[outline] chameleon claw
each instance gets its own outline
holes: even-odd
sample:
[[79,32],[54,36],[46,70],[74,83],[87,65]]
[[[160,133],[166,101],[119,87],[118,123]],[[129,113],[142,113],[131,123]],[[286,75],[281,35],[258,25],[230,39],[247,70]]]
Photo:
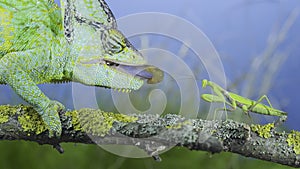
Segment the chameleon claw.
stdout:
[[64,106],[60,103],[56,101],[50,101],[50,102],[47,107],[42,110],[43,111],[37,111],[41,114],[42,118],[47,126],[49,131],[49,137],[60,137],[60,136],[62,132],[62,128],[60,118],[58,112],[62,111],[64,108]]

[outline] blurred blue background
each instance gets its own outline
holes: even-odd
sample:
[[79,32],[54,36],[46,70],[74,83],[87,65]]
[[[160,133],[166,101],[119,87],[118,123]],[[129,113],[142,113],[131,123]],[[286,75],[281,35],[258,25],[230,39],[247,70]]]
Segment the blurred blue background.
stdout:
[[[300,38],[299,34],[300,26],[300,2],[296,0],[283,1],[277,0],[250,0],[208,1],[204,0],[200,1],[191,0],[183,1],[177,0],[171,1],[144,1],[132,0],[129,8],[127,2],[121,2],[113,1],[109,3],[117,18],[134,13],[145,12],[163,12],[173,14],[189,21],[203,31],[212,42],[220,56],[224,67],[227,78],[227,85],[229,89],[249,98],[256,99],[263,94],[267,94],[271,101],[274,107],[281,109],[289,113],[286,125],[291,129],[300,130],[299,122],[300,118],[297,106],[300,101],[298,96],[300,93],[297,89],[300,85],[299,73],[300,59],[299,55],[300,51]],[[178,52],[178,48],[168,49],[174,53]],[[175,24],[173,29],[177,29]],[[204,78],[200,76],[199,79]]]
[[[132,14],[146,12],[158,12],[172,14],[185,19],[203,31],[211,41],[219,54],[224,67],[228,89],[251,99],[255,99],[264,94],[268,95],[274,107],[288,112],[288,119],[284,126],[288,129],[300,130],[300,116],[297,107],[300,101],[299,95],[300,80],[299,76],[300,70],[300,37],[299,33],[300,27],[300,2],[296,0],[234,0],[220,1],[198,0],[179,0],[149,1],[141,0],[119,1],[106,0],[117,19]],[[20,165],[30,168],[62,168],[66,167],[73,168],[125,168],[132,165],[141,168],[181,168],[187,165],[191,168],[251,168],[259,166],[277,168],[285,168],[281,166],[225,153],[211,156],[206,153],[193,152],[176,148],[170,152],[163,154],[163,163],[157,163],[150,159],[129,159],[120,157],[107,153],[95,146],[65,144],[66,151],[65,155],[59,155],[50,147],[20,142],[15,143],[9,142],[0,142],[1,152],[0,168],[14,168]],[[138,49],[155,48],[160,48],[171,52],[188,64],[198,81],[208,77],[204,67],[191,51],[176,40],[155,35],[143,35],[128,38]],[[141,110],[147,109],[149,105],[147,98],[150,91],[154,88],[159,88],[165,91],[168,101],[166,112],[178,113],[180,98],[176,82],[166,75],[165,79],[161,84],[153,85],[146,85],[140,90],[131,94],[133,104]],[[51,98],[58,100],[65,104],[67,108],[74,108],[72,97],[72,84],[46,84],[39,87]],[[1,94],[0,104],[16,104],[25,103],[7,86],[1,85],[0,90]],[[110,91],[106,89],[96,89],[99,96],[99,107],[107,111],[114,111],[115,109],[111,101]],[[203,111],[208,105],[204,105],[199,112]],[[36,159],[41,160],[41,164],[37,165]],[[176,29],[177,25],[172,25],[170,29]],[[17,162],[10,162],[10,156]],[[266,118],[262,121],[271,121]],[[121,26],[120,30],[126,32]],[[61,167],[55,164],[62,164]],[[156,27],[162,25],[152,25]],[[32,152],[25,157],[28,152]]]

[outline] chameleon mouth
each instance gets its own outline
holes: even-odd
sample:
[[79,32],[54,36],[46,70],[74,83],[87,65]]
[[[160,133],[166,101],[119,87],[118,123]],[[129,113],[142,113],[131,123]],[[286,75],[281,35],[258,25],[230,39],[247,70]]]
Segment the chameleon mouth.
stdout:
[[155,84],[160,83],[163,79],[164,78],[164,74],[162,70],[161,70],[156,67],[149,65],[135,65],[123,63],[120,63],[112,61],[104,60],[105,64],[111,67],[114,67],[116,70],[124,72],[132,76],[137,77],[143,80],[147,80],[147,83],[150,84]]
[[120,66],[116,69],[126,73],[136,77],[138,77],[142,79],[149,80],[153,78],[153,74],[147,71],[146,68],[150,66],[134,66],[118,65]]
[[147,69],[152,66],[146,65],[135,65],[123,63],[116,62],[112,61],[104,60],[104,63],[108,66],[112,68],[130,75],[135,77],[139,77],[140,79],[149,81],[150,80],[153,78],[153,74],[149,71]]
[[114,61],[115,60],[99,59],[94,59],[84,62],[80,62],[83,64],[97,64],[106,65],[113,69],[127,74],[132,76],[136,78],[140,78],[142,80],[147,80],[147,83],[150,84],[155,84],[161,82],[163,78],[163,71],[155,67],[149,65],[145,65],[141,64],[141,65],[127,63]]

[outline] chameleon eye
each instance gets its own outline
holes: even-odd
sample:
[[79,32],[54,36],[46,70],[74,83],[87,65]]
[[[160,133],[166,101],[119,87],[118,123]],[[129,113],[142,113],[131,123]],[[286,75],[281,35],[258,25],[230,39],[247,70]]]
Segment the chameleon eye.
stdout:
[[113,39],[111,39],[107,42],[108,48],[108,50],[112,53],[119,53],[123,50],[123,46],[118,42]]
[[112,62],[108,61],[105,61],[105,63],[106,65],[112,67],[110,66],[115,66],[116,67],[120,65],[117,63]]
[[115,54],[119,53],[123,50],[125,46],[122,45],[122,37],[120,41],[120,38],[115,36],[116,35],[108,35],[107,33],[103,33],[103,35],[101,37],[102,42],[103,46],[107,53]]

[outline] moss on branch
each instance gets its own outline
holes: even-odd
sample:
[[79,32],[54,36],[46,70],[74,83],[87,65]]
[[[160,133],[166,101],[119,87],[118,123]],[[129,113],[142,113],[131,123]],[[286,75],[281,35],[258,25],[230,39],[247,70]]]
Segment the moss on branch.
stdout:
[[131,145],[137,146],[147,152],[148,154],[157,158],[159,152],[171,146],[182,146],[192,150],[201,150],[216,153],[226,151],[240,154],[244,156],[256,158],[295,167],[300,167],[299,155],[300,140],[299,142],[300,134],[296,130],[290,133],[278,132],[272,123],[265,125],[249,125],[230,120],[224,121],[213,121],[198,119],[187,119],[177,115],[172,114],[168,114],[163,117],[157,115],[143,114],[136,114],[126,115],[90,109],[85,109],[69,111],[60,113],[63,129],[61,137],[57,137],[49,138],[47,128],[39,116],[32,107],[21,105],[16,106],[2,105],[0,108],[0,139],[5,140],[25,140],[34,141],[40,144],[50,144],[63,153],[63,149],[58,145],[63,142],[67,142],[91,144],[108,144]]

